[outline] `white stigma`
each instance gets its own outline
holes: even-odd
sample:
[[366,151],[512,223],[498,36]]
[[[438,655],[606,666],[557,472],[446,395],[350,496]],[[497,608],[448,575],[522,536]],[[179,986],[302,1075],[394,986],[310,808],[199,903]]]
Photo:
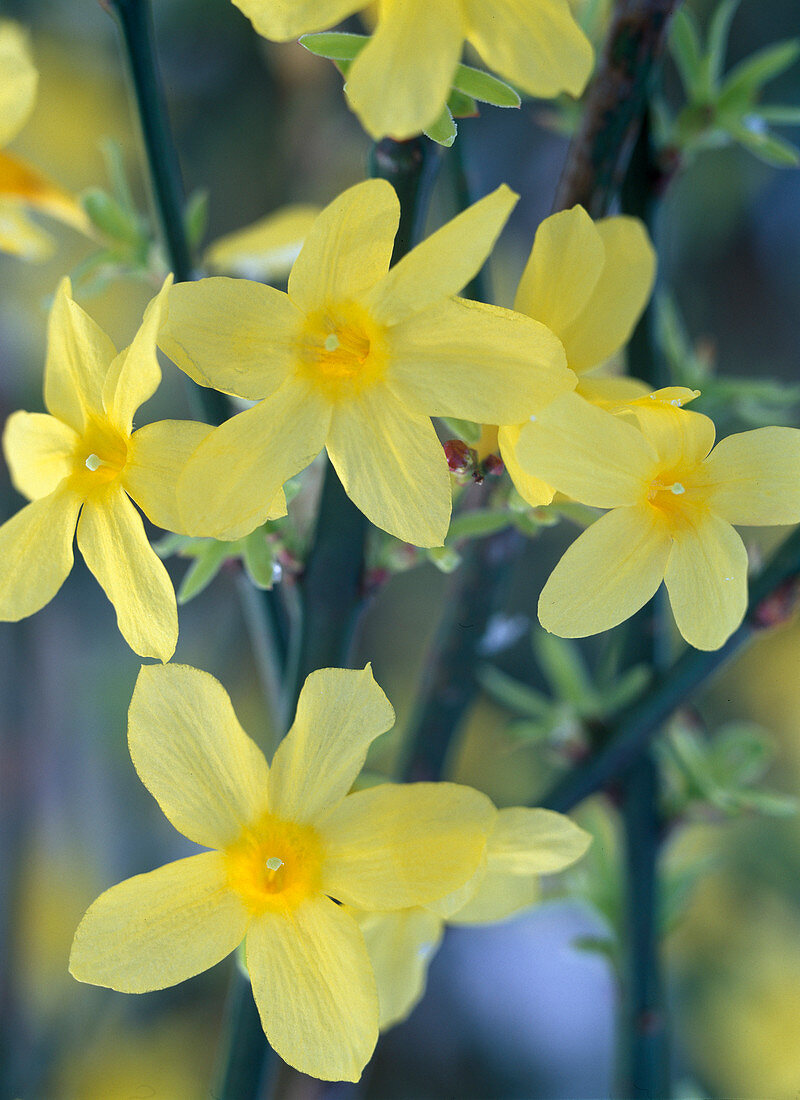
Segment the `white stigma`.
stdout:
[[537,419],[536,415],[530,415],[529,419],[531,423],[535,423]]
[[266,868],[272,872],[275,872],[284,865],[284,861],[277,857],[271,857],[266,860]]
[[339,346],[339,339],[335,333],[330,333],[326,339],[324,345],[325,349],[329,352],[333,352],[337,350]]
[[92,453],[85,460],[85,464],[86,468],[93,472],[97,471],[104,464],[100,458],[96,454]]
[[685,492],[685,488],[682,484],[675,482],[670,488],[671,492],[676,495],[680,495]]

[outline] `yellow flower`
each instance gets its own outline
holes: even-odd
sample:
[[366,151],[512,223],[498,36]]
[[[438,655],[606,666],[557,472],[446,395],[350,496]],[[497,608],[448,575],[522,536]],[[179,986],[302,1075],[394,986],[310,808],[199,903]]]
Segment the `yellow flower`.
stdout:
[[[648,387],[637,379],[586,375],[607,361],[626,344],[650,296],[655,278],[656,256],[644,225],[634,217],[618,216],[594,222],[580,205],[547,218],[539,227],[516,294],[514,309],[545,324],[563,343],[569,368],[578,376],[577,391],[594,403],[626,402],[647,393]],[[518,492],[534,507],[550,503],[554,490],[539,475],[521,466],[516,448],[523,425],[521,417],[514,423],[501,426],[498,433],[500,453]]]
[[268,282],[286,278],[301,250],[303,244],[322,208],[314,205],[293,204],[279,209],[251,225],[217,239],[208,249],[204,257],[208,270]]
[[[465,39],[475,47],[488,66],[532,95],[547,99],[564,91],[580,96],[592,71],[594,51],[564,0],[410,0],[380,0],[376,33],[351,66],[346,89],[351,105],[368,132],[376,139],[388,135],[403,140],[427,129],[443,110]],[[367,6],[367,0],[233,0],[261,35],[284,42],[309,32],[326,30]]]
[[378,1004],[374,978],[363,937],[345,905],[368,911],[421,905],[466,882],[482,862],[494,811],[489,799],[470,788],[447,783],[378,786],[347,795],[373,740],[392,726],[395,713],[367,667],[362,670],[324,669],[311,674],[303,687],[294,723],[270,765],[239,725],[225,690],[213,677],[183,665],[143,666],[129,712],[129,746],[136,770],[173,825],[197,844],[213,849],[132,878],[108,890],[91,906],[76,933],[69,968],[77,979],[131,993],[160,989],[189,978],[220,961],[245,939],[247,966],[266,1036],[279,1055],[297,1069],[324,1079],[358,1080],[378,1035]]
[[349,496],[376,526],[419,546],[442,545],[449,524],[451,501],[447,462],[429,417],[440,416],[499,422],[527,416],[576,382],[564,365],[561,345],[543,325],[507,310],[452,297],[481,267],[516,200],[504,186],[463,212],[388,269],[399,218],[399,201],[388,182],[370,179],[346,191],[322,212],[309,234],[289,277],[288,294],[249,281],[214,278],[174,286],[159,339],[160,347],[195,381],[260,403],[222,424],[195,452],[178,484],[178,499],[189,534],[231,538],[230,529],[254,528],[262,521],[280,487],[325,448]]
[[771,426],[726,437],[712,450],[716,432],[710,418],[677,407],[645,401],[631,407],[639,426],[595,407],[574,393],[558,398],[532,426],[523,429],[517,448],[520,461],[574,500],[610,511],[585,530],[565,553],[542,591],[538,613],[544,628],[563,637],[581,637],[607,630],[631,616],[652,597],[664,579],[678,629],[691,646],[708,650],[719,648],[741,623],[747,606],[747,552],[733,525],[780,525],[800,522],[800,430]]
[[[89,232],[89,223],[76,200],[22,159],[0,151],[0,250],[29,259],[40,259],[48,255],[52,247],[51,239],[26,217],[25,209],[29,208],[49,214],[84,232]],[[0,149],[13,139],[26,123],[34,107],[38,75],[29,54],[26,36],[18,24],[0,21]]]
[[36,612],[55,595],[72,568],[74,535],[86,563],[115,607],[120,632],[137,654],[168,660],[175,648],[178,629],[176,600],[169,576],[147,540],[143,525],[130,496],[158,526],[181,532],[174,499],[174,482],[179,466],[212,429],[204,423],[166,421],[145,426],[132,434],[132,418],[138,406],[152,396],[162,378],[156,355],[156,333],[172,277],[149,306],[142,325],[129,348],[118,354],[107,336],[72,299],[69,279],[61,281],[50,316],[44,388],[45,404],[50,414],[14,412],[5,424],[3,447],[14,485],[31,502],[0,528],[0,621],[16,621]]
[[495,811],[494,823],[488,840],[485,863],[460,891],[426,907],[415,907],[389,913],[357,913],[376,977],[380,1007],[380,1026],[383,1031],[406,1018],[423,995],[428,966],[442,937],[445,922],[464,925],[482,925],[502,920],[536,903],[540,898],[539,875],[559,872],[581,858],[591,842],[591,837],[566,817],[546,810],[516,807]]

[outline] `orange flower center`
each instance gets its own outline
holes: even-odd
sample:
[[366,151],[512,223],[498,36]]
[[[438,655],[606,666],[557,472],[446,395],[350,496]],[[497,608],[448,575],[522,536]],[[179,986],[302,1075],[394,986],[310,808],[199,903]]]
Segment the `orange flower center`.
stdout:
[[266,813],[256,825],[246,830],[225,852],[229,885],[255,915],[268,910],[290,911],[309,897],[320,892],[322,861],[322,846],[318,833],[310,826],[283,821]]
[[108,423],[94,418],[88,422],[73,455],[73,479],[82,491],[87,494],[115,480],[124,468],[127,460],[127,440]]
[[383,332],[362,309],[352,303],[309,315],[299,348],[298,372],[333,402],[355,396],[384,377],[386,369],[386,352]]

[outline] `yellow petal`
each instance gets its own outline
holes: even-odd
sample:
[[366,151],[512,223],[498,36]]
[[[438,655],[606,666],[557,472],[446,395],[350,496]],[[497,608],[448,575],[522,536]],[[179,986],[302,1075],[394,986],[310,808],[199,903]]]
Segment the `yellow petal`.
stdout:
[[161,381],[161,372],[157,357],[157,337],[172,281],[171,273],[166,279],[161,290],[147,306],[142,323],[130,346],[116,357],[110,368],[103,387],[103,404],[109,421],[125,436],[130,434],[134,415],[137,409],[155,393]]
[[605,258],[605,250],[595,223],[580,205],[555,214],[543,221],[537,230],[533,246],[517,290],[513,308],[547,325],[558,337],[582,312],[602,274]]
[[247,280],[216,277],[172,286],[158,340],[159,347],[191,378],[199,384],[248,399],[263,398],[278,389],[293,370],[295,355],[294,347],[300,334],[303,317],[285,294],[271,287]]
[[498,437],[502,459],[515,487],[524,500],[533,507],[544,506],[552,502],[555,490],[543,480],[528,473],[521,465],[515,452],[523,425],[506,425],[499,428]]
[[567,368],[562,346],[546,327],[518,313],[489,305],[458,299],[440,303],[391,328],[388,333],[391,366],[387,382],[406,406],[423,415],[463,418],[480,423],[503,424],[521,420],[576,385],[576,378]]
[[0,156],[0,198],[49,215],[87,234],[91,234],[91,225],[86,215],[76,199],[32,165],[4,151]]
[[521,429],[515,455],[525,471],[544,480],[573,499],[591,506],[605,508],[634,504],[642,497],[643,489],[649,482],[657,461],[654,449],[636,427],[592,405],[575,394],[569,393],[559,397],[530,423]]
[[102,398],[103,386],[109,368],[116,355],[116,350],[108,337],[99,327],[72,299],[70,280],[64,277],[59,285],[49,317],[44,389],[45,404],[49,412],[81,433],[89,416],[104,417]]
[[3,449],[14,486],[18,491],[30,499],[36,499],[49,495],[72,470],[72,456],[79,437],[70,427],[54,417],[44,414],[17,411],[11,414],[6,422],[3,435]]
[[579,376],[576,393],[591,403],[607,411],[617,413],[629,410],[630,403],[649,396],[650,386],[638,379],[622,376],[606,376],[593,374]]
[[242,537],[274,514],[281,486],[291,477],[309,464],[322,449],[330,420],[330,406],[314,391],[290,382],[270,398],[228,420],[207,437],[192,455],[178,481],[178,503],[182,520],[181,529],[192,535],[231,539]]
[[638,403],[630,407],[641,429],[642,433],[655,449],[658,455],[660,465],[666,472],[676,469],[689,470],[701,463],[714,445],[715,429],[713,422],[704,415],[680,408],[659,404],[645,405]]
[[451,783],[417,783],[398,786],[381,785],[351,794],[319,826],[325,845],[326,859],[323,871],[323,890],[344,903],[367,910],[398,909],[430,902],[459,888],[474,874],[484,858],[487,837],[496,811],[488,798],[476,790]]
[[415,907],[387,913],[368,913],[357,911],[356,918],[363,934],[378,988],[380,1030],[385,1030],[407,1018],[424,994],[428,966],[442,939],[444,924],[439,916],[424,908]]
[[140,993],[172,986],[213,966],[238,946],[246,933],[249,914],[237,896],[227,886],[224,859],[219,853],[209,852],[182,859],[148,873],[135,876],[107,890],[89,908],[76,931],[68,968],[77,980],[130,993]]
[[549,874],[563,870],[582,857],[592,841],[591,835],[576,825],[565,815],[539,808],[512,807],[499,810],[487,849],[487,865],[490,870],[517,875]]
[[501,921],[539,902],[541,898],[541,889],[538,876],[531,874],[521,875],[511,874],[505,871],[496,871],[487,867],[486,871],[470,899],[460,908],[448,918],[449,923],[456,925],[479,925]]
[[322,210],[320,206],[305,204],[293,204],[281,208],[251,225],[217,239],[205,253],[205,263],[211,271],[267,282],[287,277],[314,223]]
[[0,195],[0,252],[10,254],[32,262],[39,262],[49,257],[54,249],[53,239],[35,224],[16,203],[5,201]]
[[0,621],[17,621],[34,613],[47,604],[60,588],[70,571],[73,563],[72,545],[81,498],[65,483],[49,495],[30,503],[0,527]]
[[4,20],[0,25],[0,71],[3,75],[0,84],[0,147],[12,140],[25,124],[34,107],[38,77],[29,52],[27,36],[22,28],[14,22]]
[[461,54],[465,28],[461,0],[405,0],[382,5],[376,32],[354,62],[349,72],[345,89],[351,106],[370,135],[376,139],[389,135],[400,141],[415,136],[433,124],[444,107]]
[[655,278],[656,256],[645,227],[638,219],[621,216],[598,221],[596,227],[605,249],[605,261],[602,273],[582,311],[566,328],[558,333],[565,347],[569,366],[579,374],[606,361],[627,342],[650,296]]
[[653,596],[662,581],[670,551],[670,538],[663,526],[653,520],[649,506],[617,508],[603,516],[579,536],[562,557],[543,589],[538,605],[539,619],[545,629],[562,637],[584,637],[610,629],[633,615]]
[[78,546],[89,569],[98,581],[114,607],[120,632],[133,650],[139,655],[167,661],[173,655],[178,635],[178,625],[176,599],[168,573],[147,540],[141,518],[120,485],[112,485],[86,501],[78,523],[77,534]]
[[363,766],[369,746],[374,739],[392,727],[395,720],[393,708],[373,677],[370,664],[361,670],[326,668],[311,673],[307,678],[299,696],[295,721],[276,752],[271,767],[269,785],[269,806],[272,814],[295,821],[311,822],[340,802],[347,794]]
[[592,72],[595,51],[572,15],[567,0],[494,0],[490,5],[484,0],[463,0],[469,27],[468,37],[489,66],[531,94],[540,98],[551,98],[565,90],[576,97],[582,93]]
[[234,0],[235,4],[252,22],[259,34],[277,41],[289,41],[307,33],[329,29],[342,21],[364,5],[364,0]]
[[726,437],[718,444],[703,464],[692,484],[707,486],[707,499],[711,509],[729,523],[747,525],[787,524],[800,522],[800,430],[786,427],[766,427]]
[[665,578],[671,606],[679,630],[688,643],[698,649],[711,650],[719,648],[742,622],[747,606],[747,553],[741,538],[729,523],[715,515],[699,513],[674,532],[674,541],[667,565]]
[[385,386],[375,386],[353,399],[335,406],[326,445],[330,459],[348,495],[373,524],[400,539],[422,547],[442,545],[448,529],[451,507],[450,480],[443,450],[429,419],[410,412]]
[[399,221],[400,205],[393,187],[383,179],[368,179],[346,190],[324,209],[309,232],[289,277],[288,292],[291,301],[304,312],[323,310],[332,304],[355,301],[384,276],[388,270]]
[[519,197],[505,185],[501,186],[462,212],[419,244],[400,260],[376,286],[364,302],[378,322],[391,325],[458,293],[481,268],[489,255]]
[[237,838],[245,826],[258,819],[267,806],[268,767],[263,755],[239,724],[227,692],[213,676],[185,665],[142,666],[129,709],[128,740],[132,759],[139,776],[172,824],[191,840],[208,847],[225,847]]
[[176,487],[178,477],[195,450],[214,430],[212,426],[192,421],[159,421],[145,426],[134,433],[128,442],[126,463],[121,476],[122,485],[151,521],[166,530],[182,534],[181,521],[177,506]]
[[287,915],[268,911],[253,921],[246,938],[246,958],[254,995],[266,1036],[279,1057],[298,1070],[324,1080],[358,1081],[378,1039],[378,1004],[375,982],[364,940],[353,917],[328,898],[318,897],[307,901]]

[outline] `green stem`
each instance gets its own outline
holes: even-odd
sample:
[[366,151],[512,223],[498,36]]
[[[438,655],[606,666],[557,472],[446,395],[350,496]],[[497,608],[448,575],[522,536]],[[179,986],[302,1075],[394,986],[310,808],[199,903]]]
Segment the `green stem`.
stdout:
[[667,718],[690,699],[725,663],[766,627],[784,620],[792,604],[800,571],[800,528],[793,531],[751,583],[748,611],[743,623],[719,650],[703,651],[689,648],[649,687],[612,722],[606,725],[604,744],[582,765],[563,778],[540,804],[555,811],[567,812],[589,796],[606,787],[611,780],[627,771]]
[[602,217],[607,213],[626,175],[628,164],[650,96],[654,75],[664,47],[671,17],[679,6],[681,0],[616,0],[610,27],[594,78],[588,92],[580,128],[572,143],[556,197],[555,210],[566,209],[580,203],[593,218]]
[[[168,122],[162,83],[156,60],[150,0],[104,0],[104,4],[116,17],[120,29],[127,70],[130,76],[145,148],[153,204],[168,263],[178,283],[194,278],[191,254],[185,229],[183,191],[179,164]],[[190,383],[190,398],[198,414],[214,424],[220,424],[230,416],[230,408],[227,398],[217,391]]]
[[183,193],[179,163],[168,125],[165,100],[155,57],[150,0],[107,0],[108,5],[118,19],[124,43],[129,72],[132,80],[151,177],[156,215],[176,281],[182,282],[193,279],[192,260],[183,225]]
[[627,964],[623,980],[625,1003],[622,1032],[624,1036],[623,1062],[621,1069],[620,1096],[650,1100],[666,1100],[671,1095],[668,1068],[667,1028],[660,963],[660,949],[658,859],[661,843],[659,804],[659,778],[656,764],[649,752],[644,751],[625,777],[622,786],[622,820],[625,844],[626,893],[625,904],[625,952]]

